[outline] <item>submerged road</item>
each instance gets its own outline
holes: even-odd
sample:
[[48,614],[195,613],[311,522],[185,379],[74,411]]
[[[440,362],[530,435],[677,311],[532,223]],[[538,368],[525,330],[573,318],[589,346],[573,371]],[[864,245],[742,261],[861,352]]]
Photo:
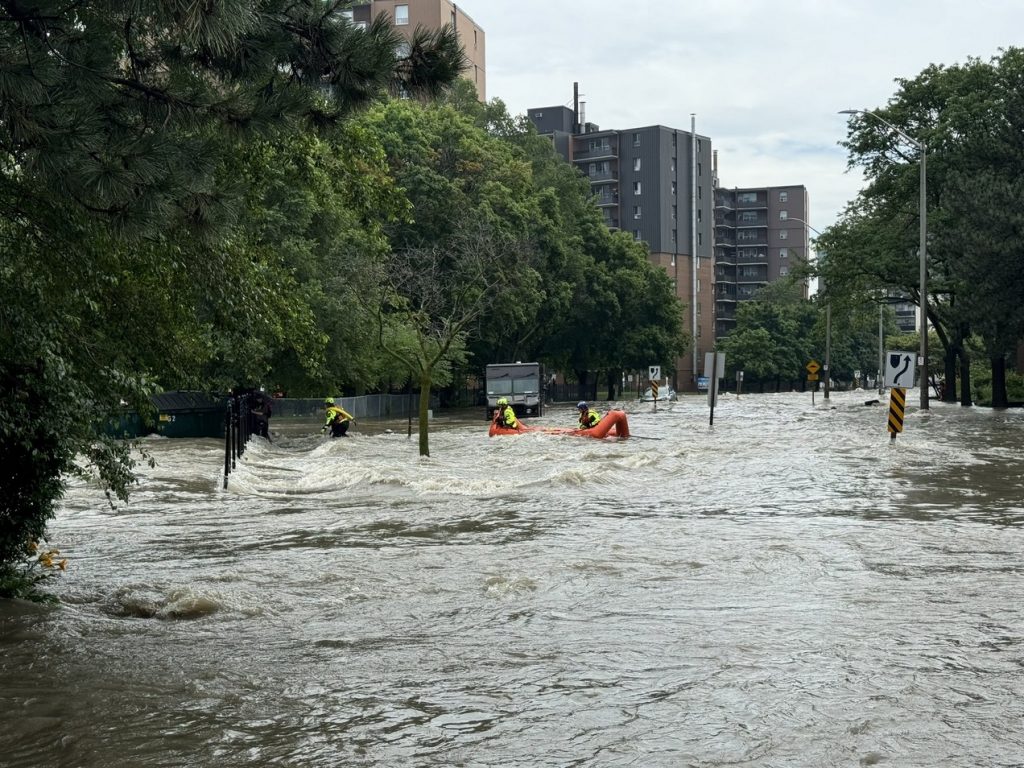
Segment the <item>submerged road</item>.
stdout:
[[[855,392],[812,401],[809,394],[726,396],[709,428],[705,399],[691,396],[669,406],[623,402],[635,440],[603,441],[538,433],[488,439],[484,420],[437,420],[426,459],[399,424],[392,433],[362,422],[349,440],[322,440],[317,419],[273,423],[275,443],[255,442],[222,490],[222,445],[218,441],[147,439],[156,467],[144,467],[131,502],[111,511],[97,487],[74,484],[49,532],[71,565],[55,586],[59,607],[0,602],[0,766],[724,766],[1020,766],[1024,757],[1024,612],[1024,413],[934,404],[931,412],[907,411],[904,435],[889,443],[885,404],[865,405],[872,393]],[[538,422],[563,427],[576,417],[570,407],[555,407]]]

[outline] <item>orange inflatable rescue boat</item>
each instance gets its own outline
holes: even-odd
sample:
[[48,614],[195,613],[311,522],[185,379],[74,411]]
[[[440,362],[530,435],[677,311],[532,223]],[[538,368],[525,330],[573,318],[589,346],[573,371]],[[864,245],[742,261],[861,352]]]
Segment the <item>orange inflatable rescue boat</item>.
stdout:
[[514,435],[527,432],[541,432],[549,434],[560,434],[601,439],[607,437],[629,438],[628,420],[625,412],[620,410],[612,410],[605,415],[596,426],[587,429],[550,427],[536,427],[525,425],[521,422],[519,429],[500,427],[492,421],[489,430],[489,436]]

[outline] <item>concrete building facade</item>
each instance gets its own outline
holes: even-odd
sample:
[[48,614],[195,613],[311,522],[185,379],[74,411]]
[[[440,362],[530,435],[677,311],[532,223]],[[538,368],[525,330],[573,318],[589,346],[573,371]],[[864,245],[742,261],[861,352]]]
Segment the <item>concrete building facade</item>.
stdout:
[[[715,334],[718,339],[726,336],[735,328],[737,304],[753,298],[757,291],[771,282],[787,276],[790,271],[810,258],[809,196],[804,185],[732,188],[718,186],[716,157],[714,198],[714,276]],[[805,298],[809,289],[804,282],[803,291]]]
[[433,30],[448,24],[453,25],[463,46],[469,65],[463,76],[475,85],[479,101],[486,101],[486,44],[484,31],[460,8],[449,0],[406,0],[399,2],[392,0],[371,0],[367,2],[354,4],[351,10],[352,21],[359,25],[365,24],[382,13],[386,15],[400,32],[409,40],[418,26]]
[[[687,307],[684,328],[695,336],[695,352],[676,361],[674,387],[680,391],[696,390],[696,377],[702,374],[704,352],[711,350],[715,340],[713,313],[713,189],[711,169],[712,152],[710,139],[690,131],[656,125],[618,130],[603,130],[595,124],[581,121],[579,108],[556,106],[531,108],[527,114],[540,133],[551,138],[557,151],[589,179],[595,200],[609,229],[623,231],[648,245],[650,260],[664,269],[674,282],[676,294]],[[696,283],[693,256],[696,252]]]

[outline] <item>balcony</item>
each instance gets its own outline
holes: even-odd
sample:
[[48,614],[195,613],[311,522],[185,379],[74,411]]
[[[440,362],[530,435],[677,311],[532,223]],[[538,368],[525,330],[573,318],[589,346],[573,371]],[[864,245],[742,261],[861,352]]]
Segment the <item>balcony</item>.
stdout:
[[768,219],[767,215],[748,216],[746,217],[741,214],[736,216],[736,227],[741,228],[768,228]]
[[755,254],[745,253],[737,253],[735,260],[737,264],[741,263],[748,264],[755,263],[766,264],[767,260],[767,252],[760,252]]
[[755,201],[747,201],[741,200],[738,195],[735,204],[735,208],[738,210],[767,209],[768,202],[767,191],[763,193],[758,193]]
[[579,163],[611,159],[619,159],[618,148],[616,143],[591,149],[575,145],[573,153],[573,162]]

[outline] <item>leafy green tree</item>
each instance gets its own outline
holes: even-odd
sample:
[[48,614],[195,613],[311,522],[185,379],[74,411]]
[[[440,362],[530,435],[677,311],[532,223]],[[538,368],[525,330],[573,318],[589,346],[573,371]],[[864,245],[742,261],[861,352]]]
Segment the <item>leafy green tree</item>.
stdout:
[[419,454],[429,456],[429,405],[433,386],[450,382],[452,367],[464,362],[466,340],[472,335],[475,324],[486,311],[492,296],[501,284],[501,269],[515,254],[504,250],[500,239],[492,236],[484,225],[466,223],[443,244],[395,252],[379,263],[373,281],[381,291],[364,299],[367,310],[376,312],[379,346],[405,368],[419,388]]
[[[932,65],[912,80],[897,80],[900,88],[884,109],[873,110],[881,117],[928,146],[929,319],[945,352],[946,381],[955,382],[959,360],[962,404],[970,404],[969,334],[981,333],[993,367],[1003,369],[1013,334],[1020,334],[1021,304],[1015,282],[1000,281],[996,301],[977,301],[985,271],[991,267],[998,276],[1004,263],[1020,272],[1022,256],[1012,214],[1020,195],[1013,182],[1024,170],[1021,134],[1024,114],[1020,84],[1024,78],[1024,51],[1010,47],[987,62],[972,58],[957,66]],[[914,271],[917,260],[917,197],[919,190],[918,156],[898,135],[867,114],[852,121],[849,140],[850,164],[863,166],[871,182],[835,229],[826,232],[832,279],[841,283],[843,273],[863,274],[866,260],[877,262],[870,269],[881,276],[876,288],[893,288],[921,303]],[[993,384],[998,391],[1004,376],[994,372]],[[986,194],[997,189],[1009,198]],[[995,231],[1011,237],[993,238]],[[993,398],[1003,401],[1005,391]],[[947,397],[955,397],[950,386]]]
[[802,298],[802,290],[794,283],[787,281],[777,281],[760,290],[752,300],[739,304],[736,326],[732,333],[720,342],[719,349],[726,353],[726,365],[730,375],[742,369],[748,382],[752,378],[762,385],[773,379],[778,390],[782,381],[791,382],[803,379],[807,362],[820,354],[814,340],[814,329],[821,313],[815,304]]
[[[305,366],[316,360],[323,343],[306,298],[283,257],[244,220],[271,208],[269,202],[246,209],[244,184],[226,170],[251,140],[328,128],[393,91],[425,96],[450,83],[465,60],[453,29],[415,39],[407,57],[396,59],[399,37],[382,18],[360,31],[345,20],[339,3],[228,0],[192,5],[164,0],[119,4],[90,0],[74,3],[40,0],[28,4],[4,2],[0,37],[0,245],[0,440],[4,447],[0,509],[0,564],[8,575],[42,533],[69,476],[83,471],[76,459],[82,456],[116,496],[124,497],[132,480],[128,447],[104,440],[101,423],[124,401],[142,408],[153,388],[169,383],[209,386],[267,371],[266,358],[290,342]],[[0,595],[17,593],[17,587],[0,572]]]
[[510,144],[489,136],[468,117],[450,106],[423,107],[413,102],[392,102],[368,112],[361,124],[377,137],[385,151],[391,176],[408,200],[410,215],[391,219],[384,228],[391,250],[375,269],[351,277],[369,313],[375,319],[379,344],[410,373],[421,392],[420,452],[429,453],[426,413],[432,387],[451,381],[453,369],[465,367],[467,344],[479,336],[487,318],[524,316],[531,304],[524,287],[542,280],[533,262],[534,250],[529,240],[530,225],[539,213],[528,164]]

